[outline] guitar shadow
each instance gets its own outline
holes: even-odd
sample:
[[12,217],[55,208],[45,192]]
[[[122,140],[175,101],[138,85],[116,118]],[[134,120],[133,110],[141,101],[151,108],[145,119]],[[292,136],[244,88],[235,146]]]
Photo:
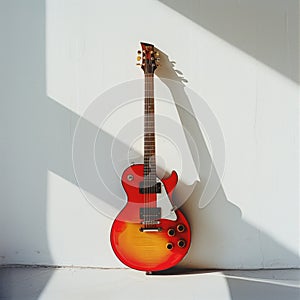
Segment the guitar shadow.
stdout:
[[[178,266],[161,272],[154,272],[153,275],[185,275],[214,273],[218,269],[243,269],[264,268],[265,266],[288,265],[288,260],[299,261],[297,254],[292,252],[265,233],[251,225],[242,219],[242,212],[240,208],[228,200],[217,172],[200,127],[194,113],[186,114],[182,107],[186,108],[189,112],[193,112],[193,108],[185,89],[186,80],[182,77],[182,73],[174,68],[175,63],[169,60],[168,56],[161,50],[157,49],[160,53],[161,66],[157,69],[156,74],[162,82],[166,84],[171,93],[179,115],[182,125],[194,139],[201,164],[199,171],[200,182],[196,181],[193,192],[186,202],[182,204],[181,208],[190,223],[192,234],[192,242],[188,254]],[[274,274],[251,271],[248,275],[240,275],[241,271],[226,270],[221,273],[224,273],[232,300],[256,298],[273,299],[279,295],[283,298],[297,299],[299,295],[299,288],[268,282],[264,279],[274,279]],[[216,192],[211,201],[203,209],[199,205],[205,189],[212,190]],[[191,186],[186,186],[181,181],[180,188],[190,190]],[[190,139],[186,136],[189,147],[194,147],[190,144]],[[268,251],[272,253],[272,258],[268,258]],[[293,280],[300,275],[292,274]],[[180,202],[175,193],[175,201]],[[172,81],[178,83],[173,85]]]
[[[266,265],[275,267],[285,265],[288,267],[288,260],[298,262],[298,256],[276,241],[261,230],[251,225],[242,219],[242,211],[238,206],[229,201],[226,195],[201,129],[193,111],[193,107],[185,90],[185,84],[186,80],[181,76],[181,72],[174,69],[174,64],[163,51],[157,49],[160,53],[160,58],[161,66],[156,70],[156,74],[163,83],[165,83],[170,90],[182,125],[193,138],[196,145],[201,165],[199,172],[200,182],[194,183],[194,189],[187,201],[180,207],[190,222],[192,233],[192,241],[190,249],[187,255],[180,264],[180,273],[185,267],[187,274],[191,270],[199,269],[224,268],[232,269],[247,268],[264,268]],[[207,190],[212,191],[212,199],[205,207],[200,207],[202,194]],[[181,189],[190,189],[190,186],[184,186],[184,183],[180,183]],[[187,135],[186,139],[190,148],[195,146],[190,144],[190,140]],[[185,112],[182,107],[186,108],[192,115]],[[175,193],[175,201],[179,202]],[[171,84],[174,80],[178,84]]]

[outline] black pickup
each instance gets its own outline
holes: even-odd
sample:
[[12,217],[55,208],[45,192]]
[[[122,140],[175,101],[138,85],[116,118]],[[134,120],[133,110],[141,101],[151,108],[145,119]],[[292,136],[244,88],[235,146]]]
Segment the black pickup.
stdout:
[[142,194],[154,194],[161,193],[161,184],[162,183],[158,182],[155,184],[151,186],[145,186],[145,182],[141,181],[143,182],[140,182],[139,191]]

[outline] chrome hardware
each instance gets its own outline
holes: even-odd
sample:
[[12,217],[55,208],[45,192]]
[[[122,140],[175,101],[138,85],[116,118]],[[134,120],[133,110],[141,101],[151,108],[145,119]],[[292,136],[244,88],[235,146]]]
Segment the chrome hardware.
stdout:
[[139,230],[142,232],[158,232],[162,231],[162,228],[160,227],[146,227],[148,228],[141,227]]

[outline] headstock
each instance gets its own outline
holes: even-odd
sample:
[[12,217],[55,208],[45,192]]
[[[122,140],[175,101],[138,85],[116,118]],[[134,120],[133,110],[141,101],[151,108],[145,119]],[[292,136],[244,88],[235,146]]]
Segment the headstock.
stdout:
[[142,50],[137,50],[138,55],[137,60],[138,61],[137,65],[140,65],[143,70],[145,74],[154,74],[154,72],[159,64],[159,52],[155,51],[154,46],[151,44],[141,42],[141,44]]

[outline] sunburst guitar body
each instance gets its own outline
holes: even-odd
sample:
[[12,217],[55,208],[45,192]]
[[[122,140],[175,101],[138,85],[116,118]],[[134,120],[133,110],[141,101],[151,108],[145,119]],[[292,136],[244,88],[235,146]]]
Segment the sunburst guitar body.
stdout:
[[[145,203],[144,194],[140,192],[140,182],[142,182],[144,165],[134,165],[125,170],[122,177],[122,184],[128,197],[128,201],[126,205],[116,218],[112,226],[110,239],[113,250],[120,261],[131,268],[147,272],[164,270],[174,266],[180,262],[186,254],[190,245],[191,237],[190,226],[182,212],[178,209],[173,211],[174,216],[171,216],[172,219],[165,218],[157,218],[156,212],[162,210],[162,207],[157,207],[155,204],[159,203],[156,198],[157,194],[149,194],[149,205],[145,208]],[[165,206],[172,207],[171,199],[173,191],[177,183],[177,175],[174,170],[169,177],[161,180],[161,189],[165,189],[166,195],[161,201],[170,202],[161,204]],[[144,222],[147,217],[151,219],[148,224]],[[148,211],[149,215],[146,215]]]
[[175,207],[172,198],[178,179],[177,173],[174,170],[169,177],[160,179],[156,174],[155,137],[153,75],[157,65],[157,54],[154,50],[154,46],[150,44],[142,43],[142,51],[138,51],[142,56],[142,61],[141,65],[145,75],[145,105],[144,128],[144,164],[138,164],[130,166],[124,171],[121,181],[128,198],[127,203],[115,219],[112,226],[110,236],[111,245],[114,252],[121,262],[133,269],[149,272],[165,270],[178,264],[184,257],[189,249],[191,241],[191,232],[189,224],[187,220],[181,211]]

